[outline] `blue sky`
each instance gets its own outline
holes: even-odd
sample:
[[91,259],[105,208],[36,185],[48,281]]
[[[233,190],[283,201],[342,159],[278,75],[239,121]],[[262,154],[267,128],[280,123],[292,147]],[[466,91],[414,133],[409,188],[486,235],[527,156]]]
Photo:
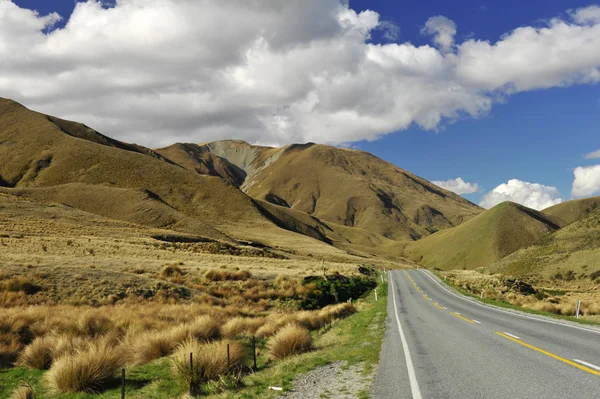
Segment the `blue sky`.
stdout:
[[[44,47],[44,52],[34,52],[33,58],[52,53],[55,67],[37,71],[40,81],[48,82],[48,72],[57,81],[68,78],[69,88],[47,87],[47,94],[30,92],[31,84],[21,75],[13,80],[23,84],[0,84],[0,96],[12,97],[35,109],[82,121],[114,137],[151,146],[162,146],[174,141],[200,141],[223,138],[242,138],[251,142],[281,144],[296,141],[311,141],[347,145],[369,152],[434,182],[460,178],[479,187],[476,192],[462,195],[474,202],[491,205],[505,198],[537,208],[571,198],[575,169],[579,168],[576,196],[600,195],[600,159],[584,159],[584,155],[600,149],[600,41],[588,40],[570,53],[552,52],[557,43],[545,42],[541,29],[577,42],[577,29],[587,30],[589,37],[599,37],[600,9],[594,2],[546,0],[463,1],[455,2],[436,0],[417,2],[349,0],[348,27],[332,29],[337,21],[326,16],[345,7],[341,0],[298,2],[290,16],[277,10],[262,19],[259,11],[248,9],[236,20],[235,9],[220,10],[216,2],[208,0],[186,13],[210,14],[213,19],[225,18],[211,31],[177,31],[185,13],[148,21],[138,38],[141,18],[165,14],[136,14],[121,1],[115,14],[108,14],[92,7],[80,7],[76,22],[70,21],[74,1],[12,0],[17,7],[39,11],[39,18],[56,11],[63,19],[45,30],[44,39],[32,34],[32,43]],[[464,43],[489,42],[485,52],[493,59],[498,42],[517,43],[509,57],[500,55],[479,70],[467,69],[472,76],[446,76],[480,53],[471,50],[461,62],[461,55],[470,51]],[[251,27],[262,23],[275,33],[262,39],[268,46],[257,48],[234,37],[237,30],[257,34]],[[447,49],[436,40],[436,27],[424,34],[423,28],[436,16],[443,16],[442,28],[456,26]],[[338,82],[351,75],[349,82],[323,87],[304,78],[327,69],[326,77],[341,69]],[[250,49],[269,61],[268,67],[251,68],[236,56]],[[417,65],[400,77],[387,67],[387,56]],[[306,62],[306,70],[299,66],[312,55],[308,51],[293,59],[306,43],[319,43],[314,61]],[[380,51],[377,68],[362,62],[370,51]],[[421,87],[434,93],[416,101],[420,109],[412,110],[411,96],[419,95]],[[469,95],[436,100],[457,86]],[[515,28],[530,27],[535,40],[513,34]],[[540,69],[540,78],[526,70],[546,63],[546,45],[549,67]],[[216,64],[215,68],[191,73],[188,66]],[[566,34],[550,22],[555,17],[571,30]],[[404,55],[390,54],[394,44],[406,45]],[[526,62],[502,67],[504,60],[522,57]],[[168,121],[157,109],[172,110],[178,116]],[[163,38],[173,32],[175,41],[161,48]],[[134,37],[136,47],[116,48]],[[437,72],[419,77],[419,70],[430,67]],[[416,92],[404,93],[405,88],[413,88],[414,76],[418,77]],[[208,47],[209,56],[188,57]],[[230,77],[226,84],[213,78],[226,74]],[[340,115],[350,115],[357,120],[340,122]],[[321,58],[336,53],[328,66]],[[119,80],[105,85],[91,82],[114,79]],[[123,108],[136,117],[119,116]],[[494,78],[513,68],[504,80]],[[141,77],[147,68],[149,78],[140,84]],[[386,75],[397,84],[386,87]],[[109,22],[117,15],[124,25]],[[434,88],[429,87],[429,76],[436,80]],[[431,121],[439,111],[442,116],[438,122]],[[313,111],[328,108],[320,117]],[[392,31],[381,28],[387,24],[395,26]],[[167,53],[180,45],[182,52]],[[436,58],[427,58],[435,47]],[[227,93],[236,84],[235,96]],[[147,44],[152,53],[142,53]],[[180,73],[182,82],[172,81]],[[437,61],[453,65],[440,67]],[[99,48],[96,60],[92,50]],[[236,101],[247,96],[245,104]],[[305,113],[312,103],[313,112]],[[389,32],[398,34],[390,40]]]

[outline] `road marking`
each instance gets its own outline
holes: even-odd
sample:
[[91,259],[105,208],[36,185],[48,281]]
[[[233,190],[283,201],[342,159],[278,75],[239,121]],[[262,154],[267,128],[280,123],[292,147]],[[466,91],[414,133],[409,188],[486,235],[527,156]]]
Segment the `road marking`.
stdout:
[[421,393],[419,388],[415,370],[412,361],[407,342],[399,319],[393,280],[393,276],[390,280],[392,290],[392,294],[394,309],[403,349],[407,366],[408,373],[411,389],[413,399],[422,399]]
[[584,361],[576,359],[573,359],[573,361],[574,361],[590,368],[595,370],[600,371],[600,367]]
[[474,322],[478,324],[480,324],[482,323],[476,320],[474,318],[473,321]]
[[526,343],[518,339],[516,339],[510,336],[500,332],[495,333],[505,338],[515,342],[521,345],[539,352],[560,361],[582,370],[595,375],[600,376],[600,370],[595,370],[593,369],[569,360],[552,353],[536,347],[532,345]]
[[435,302],[433,302],[436,307],[442,310],[446,309],[444,308]]
[[484,308],[490,310],[510,315],[514,317],[518,317],[532,320],[566,327],[576,329],[593,333],[600,334],[600,330],[596,330],[577,326],[545,319],[534,317],[519,313],[506,311],[498,308],[492,305],[486,305],[479,302],[457,294],[451,291],[445,287],[441,285],[438,281],[427,272],[423,270],[421,272],[429,278],[441,288],[448,293],[462,300],[467,301],[471,303]]
[[507,332],[503,332],[503,334],[507,335],[515,339],[520,340],[521,338],[512,334],[511,334]]
[[456,317],[468,322],[472,324],[475,324],[473,320],[466,318],[462,316],[457,313],[454,312],[450,312],[450,314]]

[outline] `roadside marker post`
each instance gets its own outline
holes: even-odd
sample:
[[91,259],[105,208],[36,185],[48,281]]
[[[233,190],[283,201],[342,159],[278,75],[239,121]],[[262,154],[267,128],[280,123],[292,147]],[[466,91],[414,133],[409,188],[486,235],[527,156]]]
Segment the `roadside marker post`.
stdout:
[[376,301],[378,301],[377,290],[375,289],[374,288],[375,296]]
[[580,310],[580,305],[581,301],[579,300],[577,301],[576,312],[576,316],[577,320],[579,318]]
[[481,291],[480,298],[483,299],[483,293],[484,293],[482,289]]
[[121,399],[125,399],[125,372],[126,374],[125,368],[122,368],[121,379]]

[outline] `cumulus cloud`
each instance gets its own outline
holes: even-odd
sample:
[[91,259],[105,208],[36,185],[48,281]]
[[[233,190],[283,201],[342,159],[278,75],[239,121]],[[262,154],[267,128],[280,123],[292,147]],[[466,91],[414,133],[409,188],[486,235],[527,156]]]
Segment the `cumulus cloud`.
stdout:
[[197,142],[226,138],[240,138],[256,143],[316,142],[335,144],[369,140],[416,125],[432,130],[461,118],[486,116],[495,100],[522,91],[600,81],[600,23],[593,18],[595,7],[569,11],[564,19],[555,18],[542,27],[521,27],[502,36],[495,42],[471,39],[455,44],[455,24],[439,16],[426,22],[426,32],[433,35],[438,48],[393,42],[381,44],[371,43],[371,33],[382,28],[391,41],[397,33],[374,11],[355,12],[346,0],[259,0],[123,0],[107,3],[97,0],[79,2],[63,28],[51,29],[60,17],[55,14],[44,16],[17,5],[11,0],[0,0],[0,94],[40,111],[82,122],[116,138],[156,147],[178,141]]
[[600,23],[600,6],[593,5],[588,7],[574,10],[570,10],[569,13],[575,22],[579,24],[596,24]]
[[460,195],[463,194],[471,194],[476,192],[479,190],[479,186],[475,183],[466,182],[460,177],[456,178],[445,181],[433,181],[432,183],[440,187],[453,192]]
[[456,24],[451,20],[443,16],[435,16],[428,19],[424,27],[421,32],[424,34],[433,36],[433,42],[444,51],[447,52],[451,50],[454,44],[454,38],[456,34],[457,28]]
[[516,179],[512,179],[505,183],[500,185],[483,197],[479,205],[487,209],[491,208],[503,202],[508,201],[514,202],[536,210],[541,210],[557,204],[563,202],[563,198],[557,188],[540,184],[526,182]]
[[572,197],[580,197],[591,196],[596,194],[600,194],[600,165],[593,165],[595,166],[577,167],[574,171],[575,179],[573,183],[572,192]]
[[596,150],[598,151],[591,152],[584,155],[584,158],[587,159],[600,159],[600,150]]

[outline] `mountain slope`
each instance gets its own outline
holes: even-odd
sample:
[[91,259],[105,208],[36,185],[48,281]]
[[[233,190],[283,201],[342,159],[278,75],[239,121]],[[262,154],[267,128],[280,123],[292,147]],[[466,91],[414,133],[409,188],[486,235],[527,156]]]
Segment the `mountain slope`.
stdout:
[[560,228],[564,223],[560,220],[511,202],[505,202],[454,228],[438,232],[431,236],[407,245],[404,252],[407,257],[424,265],[448,270],[465,268],[472,269],[489,265],[522,248],[530,245],[545,235]]
[[580,219],[588,216],[592,212],[600,206],[600,196],[594,197],[564,202],[542,210],[543,213],[549,215],[560,218],[568,224],[572,223]]
[[[457,195],[442,189],[423,179],[365,152],[314,144],[294,145],[278,148],[253,146],[241,141],[221,141],[197,146],[196,152],[209,152],[228,161],[247,173],[240,188],[253,198],[308,214],[328,222],[341,226],[354,227],[375,233],[394,240],[410,241],[426,236],[438,230],[455,226],[480,213],[482,209]],[[191,170],[197,169],[201,161],[192,164],[176,161],[186,157],[181,152],[184,146],[180,145],[177,149],[181,154],[176,155],[171,147],[157,151]]]
[[[587,283],[591,283],[600,276],[600,209],[595,209],[576,221],[551,234],[545,236],[531,246],[522,249],[488,267],[491,271],[514,275],[534,274],[540,276],[569,280],[576,277],[583,278],[591,276]],[[581,204],[575,203],[573,208],[567,205],[567,209],[575,209]],[[576,284],[583,284],[580,280]]]

